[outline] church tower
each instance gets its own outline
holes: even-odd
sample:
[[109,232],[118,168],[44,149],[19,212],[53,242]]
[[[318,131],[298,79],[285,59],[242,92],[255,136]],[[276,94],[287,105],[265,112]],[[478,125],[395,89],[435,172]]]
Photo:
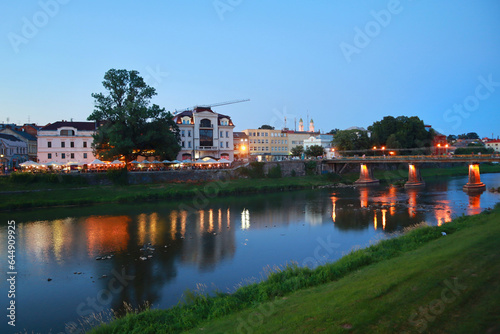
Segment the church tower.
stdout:
[[315,132],[313,119],[310,120],[309,128],[309,132]]
[[302,131],[300,132],[304,131],[304,127],[302,118],[300,118],[299,123],[299,131]]

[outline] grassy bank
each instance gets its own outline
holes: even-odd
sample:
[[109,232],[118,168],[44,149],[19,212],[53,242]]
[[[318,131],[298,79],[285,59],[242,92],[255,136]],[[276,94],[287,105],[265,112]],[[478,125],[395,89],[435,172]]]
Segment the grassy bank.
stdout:
[[219,293],[214,297],[203,295],[189,295],[189,303],[166,310],[150,310],[137,314],[132,313],[109,324],[93,329],[92,333],[177,333],[182,332],[227,333],[306,333],[321,332],[336,333],[353,332],[357,333],[420,332],[426,329],[438,333],[452,333],[498,332],[500,320],[499,310],[500,290],[500,250],[497,245],[500,232],[500,205],[493,210],[479,215],[459,218],[440,227],[422,227],[411,231],[400,237],[383,241],[376,245],[350,253],[338,261],[312,270],[293,266],[271,273],[265,281],[242,287],[232,294]]
[[[220,182],[196,183],[172,183],[133,185],[89,186],[82,177],[67,175],[55,175],[37,179],[26,175],[16,179],[0,177],[0,197],[0,211],[30,208],[36,208],[75,205],[87,205],[101,203],[117,203],[140,202],[160,200],[179,200],[202,196],[209,198],[219,196],[227,196],[231,195],[309,189],[319,186],[330,185],[337,183],[352,183],[359,177],[358,173],[348,173],[341,175],[313,175],[302,177],[270,178],[254,179],[237,179]],[[461,167],[422,169],[421,173],[424,179],[460,175],[467,175],[468,171],[466,166]],[[392,171],[375,171],[374,176],[383,182],[398,183],[403,183],[407,176],[407,170],[396,170]],[[481,165],[481,173],[500,172],[500,165]]]

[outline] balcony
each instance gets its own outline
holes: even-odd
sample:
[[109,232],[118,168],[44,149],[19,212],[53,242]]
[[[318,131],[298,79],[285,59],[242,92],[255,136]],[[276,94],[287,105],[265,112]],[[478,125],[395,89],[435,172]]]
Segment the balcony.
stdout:
[[216,146],[196,146],[196,150],[218,150],[218,147]]

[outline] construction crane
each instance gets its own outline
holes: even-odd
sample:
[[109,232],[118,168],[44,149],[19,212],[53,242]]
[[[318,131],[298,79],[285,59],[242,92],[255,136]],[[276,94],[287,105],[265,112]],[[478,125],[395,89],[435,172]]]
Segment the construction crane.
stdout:
[[191,108],[181,109],[183,110],[178,110],[176,109],[173,115],[175,116],[176,115],[182,112],[186,111],[193,110],[197,107],[203,107],[208,108],[225,105],[238,103],[250,101],[250,99],[241,99],[243,100],[238,100],[228,101],[217,103],[206,105],[198,105]]

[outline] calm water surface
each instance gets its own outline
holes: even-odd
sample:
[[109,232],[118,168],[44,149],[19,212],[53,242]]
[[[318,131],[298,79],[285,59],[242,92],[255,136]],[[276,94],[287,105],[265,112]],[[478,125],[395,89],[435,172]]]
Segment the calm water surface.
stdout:
[[[300,265],[312,267],[337,259],[354,248],[365,246],[391,236],[406,226],[425,221],[433,225],[442,225],[463,214],[476,214],[500,201],[500,195],[487,192],[472,197],[461,191],[468,178],[458,177],[428,184],[424,189],[410,190],[387,186],[360,188],[327,189],[218,199],[203,204],[196,210],[189,210],[193,202],[160,203],[133,205],[95,206],[84,208],[63,208],[21,213],[3,214],[0,230],[0,250],[3,274],[7,273],[7,219],[15,219],[17,224],[16,257],[17,266],[16,299],[17,312],[15,329],[7,325],[5,307],[2,313],[1,333],[28,332],[52,333],[65,332],[65,324],[75,322],[93,312],[116,310],[125,302],[136,306],[148,301],[158,308],[165,308],[177,304],[186,289],[195,289],[201,285],[209,292],[214,290],[233,291],[237,285],[262,279],[267,269],[294,261]],[[480,176],[488,187],[500,187],[500,174],[487,174]],[[4,279],[0,285],[2,305],[7,305],[7,283]]]

